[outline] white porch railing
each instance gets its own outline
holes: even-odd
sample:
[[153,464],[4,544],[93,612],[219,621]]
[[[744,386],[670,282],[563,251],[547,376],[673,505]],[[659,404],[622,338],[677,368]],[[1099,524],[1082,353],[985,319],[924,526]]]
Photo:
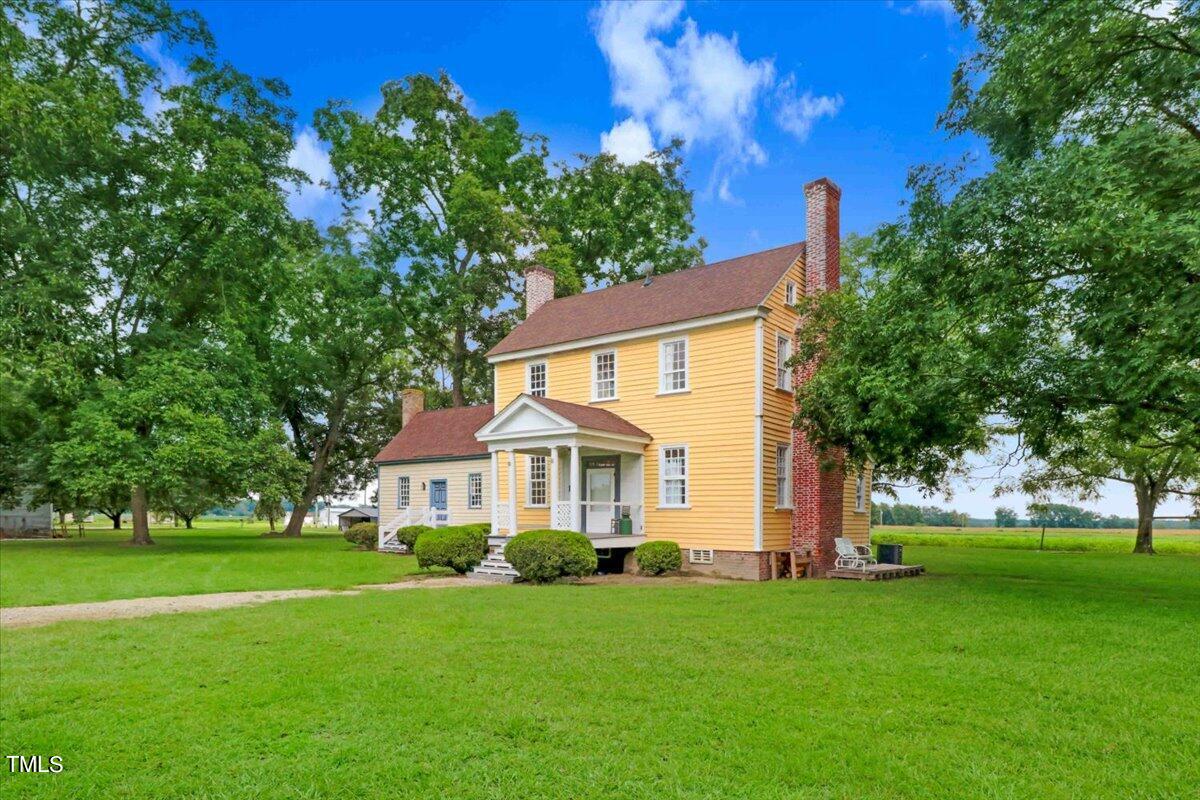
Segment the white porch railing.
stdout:
[[424,509],[411,507],[402,510],[386,523],[381,525],[378,530],[378,547],[379,551],[404,552],[404,547],[397,538],[397,531],[401,528],[416,525],[425,525],[431,527],[444,527],[452,524],[452,512],[448,509],[426,508]]
[[552,504],[551,513],[551,522],[550,527],[557,530],[570,530],[572,526],[571,511],[571,505],[569,501],[556,501]]
[[506,531],[508,536],[513,536],[515,533],[511,517],[511,508],[506,504],[502,505],[498,505],[495,512],[496,520],[495,530],[492,531],[493,535],[498,535],[501,530]]
[[[633,503],[618,501],[581,501],[580,528],[590,536],[601,536],[618,535],[613,532],[612,521],[620,519],[623,514],[627,509],[631,520],[632,535],[642,535],[644,531],[643,506],[641,503]],[[605,512],[603,527],[599,530],[588,530],[589,511],[596,512]],[[566,522],[563,529],[570,529],[570,502],[564,502],[566,513]],[[619,526],[615,529],[619,531]]]

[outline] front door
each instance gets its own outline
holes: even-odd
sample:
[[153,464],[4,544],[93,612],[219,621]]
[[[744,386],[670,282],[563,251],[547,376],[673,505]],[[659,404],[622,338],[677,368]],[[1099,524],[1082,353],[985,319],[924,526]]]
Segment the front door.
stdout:
[[585,532],[595,534],[607,534],[611,532],[611,522],[614,517],[614,504],[616,497],[616,470],[610,467],[589,467],[586,472],[586,499]]
[[448,502],[447,483],[445,479],[433,480],[430,483],[430,507],[441,510],[447,510],[448,506]]

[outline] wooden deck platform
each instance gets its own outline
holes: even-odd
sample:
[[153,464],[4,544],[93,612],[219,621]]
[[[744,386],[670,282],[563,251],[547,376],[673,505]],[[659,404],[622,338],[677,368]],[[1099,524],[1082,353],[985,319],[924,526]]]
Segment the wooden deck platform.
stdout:
[[834,578],[872,581],[893,579],[918,576],[925,572],[923,565],[903,565],[878,564],[869,566],[864,570],[832,570],[827,573],[827,577]]

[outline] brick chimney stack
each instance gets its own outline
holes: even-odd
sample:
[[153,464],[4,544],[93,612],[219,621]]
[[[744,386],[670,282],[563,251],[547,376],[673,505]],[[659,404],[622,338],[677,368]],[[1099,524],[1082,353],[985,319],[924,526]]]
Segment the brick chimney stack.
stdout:
[[401,391],[401,424],[402,428],[406,428],[413,417],[424,410],[425,400],[425,395],[422,389],[415,388],[407,388]]
[[543,305],[554,298],[555,288],[555,273],[546,267],[538,265],[533,265],[525,270],[525,293],[526,319],[535,312]]
[[[812,553],[814,574],[821,576],[832,568],[836,555],[833,540],[842,535],[842,502],[845,477],[840,453],[820,452],[809,442],[805,430],[793,430],[792,464],[793,482],[792,544],[794,549]],[[838,290],[840,284],[840,188],[826,177],[805,184],[806,216],[806,251],[805,255],[806,295]],[[819,359],[796,366],[793,381],[796,387],[802,386],[817,370]]]

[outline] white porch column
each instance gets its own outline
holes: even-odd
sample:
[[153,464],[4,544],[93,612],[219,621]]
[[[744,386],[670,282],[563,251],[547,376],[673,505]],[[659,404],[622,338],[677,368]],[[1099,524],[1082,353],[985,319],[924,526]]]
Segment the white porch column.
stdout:
[[490,453],[490,488],[491,530],[493,535],[499,535],[498,526],[498,492],[499,488],[498,479],[498,454],[495,450]]
[[516,466],[515,451],[511,450],[508,453],[508,474],[510,527],[508,535],[515,536],[517,532],[517,510],[516,487]]
[[580,454],[578,445],[570,445],[570,474],[568,480],[571,509],[571,525],[573,531],[581,531],[580,516]]
[[559,486],[559,455],[558,446],[550,447],[549,482],[551,517],[551,527],[554,528],[554,507],[560,501]]

